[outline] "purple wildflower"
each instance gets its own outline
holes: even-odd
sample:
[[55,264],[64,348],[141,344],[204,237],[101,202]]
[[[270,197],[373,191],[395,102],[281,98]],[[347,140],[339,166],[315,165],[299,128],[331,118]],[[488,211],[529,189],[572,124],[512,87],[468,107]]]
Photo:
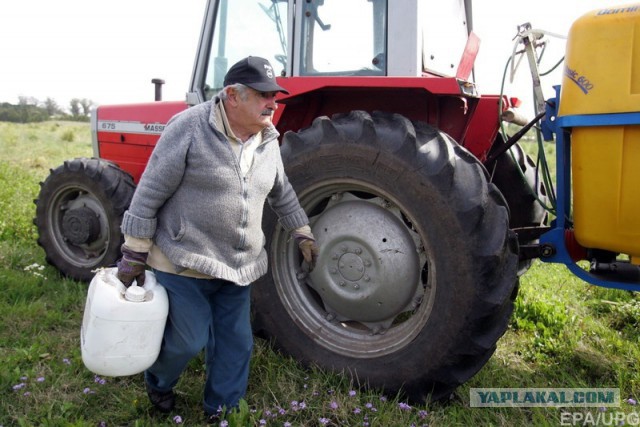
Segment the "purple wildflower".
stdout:
[[354,390],[350,390],[349,392],[349,396],[352,397],[356,396],[356,391]]
[[83,391],[84,394],[93,394],[96,392],[92,391],[89,387],[86,387]]
[[179,415],[177,415],[173,417],[173,420],[175,424],[182,424],[183,420],[181,416]]
[[627,403],[631,405],[636,405],[637,403],[636,399],[630,398],[626,400]]
[[23,388],[27,385],[24,383],[20,383],[18,384],[17,384],[12,387],[14,391],[15,390],[18,390]]
[[94,382],[98,383],[102,385],[106,384],[106,380],[102,378],[97,375],[95,375],[94,378]]
[[380,400],[381,402],[385,402],[387,401],[387,397],[385,396],[380,396]]
[[31,395],[31,392],[27,391],[23,393],[24,394],[22,395],[27,397]]
[[398,404],[399,409],[406,411],[410,411],[412,409],[411,406],[406,403],[402,402]]
[[325,418],[319,418],[319,422],[323,425],[327,425],[330,421],[329,419]]
[[21,377],[20,378],[21,381],[25,381],[29,378],[27,376],[23,376]]
[[107,423],[105,421],[101,421],[98,423],[98,427],[107,427]]
[[292,411],[297,411],[304,410],[306,407],[306,403],[303,401],[299,402],[297,401],[293,401],[290,403]]
[[357,407],[353,410],[354,415],[355,414],[357,414],[361,413],[361,409]]
[[339,405],[338,404],[336,401],[331,401],[330,404],[330,408],[333,410],[337,409]]
[[35,380],[38,382],[43,382],[45,381],[45,377],[39,377]]
[[422,419],[423,419],[427,417],[428,413],[426,410],[420,410],[418,414],[421,420]]
[[278,413],[281,415],[286,415],[286,410],[280,407],[278,407]]
[[220,422],[220,427],[228,427],[228,421],[224,420]]
[[69,359],[68,358],[64,358],[63,357],[62,362],[67,365],[71,365],[71,363]]
[[266,425],[267,423],[268,422],[264,419],[260,419],[259,424],[260,425]]
[[285,422],[283,425],[283,427],[292,427],[292,424],[289,422]]

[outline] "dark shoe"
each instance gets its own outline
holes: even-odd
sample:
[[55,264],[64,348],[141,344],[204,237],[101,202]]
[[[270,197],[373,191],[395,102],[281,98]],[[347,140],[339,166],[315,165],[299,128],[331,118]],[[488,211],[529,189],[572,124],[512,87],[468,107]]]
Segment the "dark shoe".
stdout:
[[174,409],[175,405],[175,395],[172,390],[166,392],[162,392],[152,389],[148,384],[146,387],[148,396],[150,401],[156,409],[157,408],[160,412],[166,413],[170,412]]
[[223,413],[219,412],[212,414],[210,414],[205,412],[205,415],[206,423],[210,425],[218,424],[222,419],[222,414]]

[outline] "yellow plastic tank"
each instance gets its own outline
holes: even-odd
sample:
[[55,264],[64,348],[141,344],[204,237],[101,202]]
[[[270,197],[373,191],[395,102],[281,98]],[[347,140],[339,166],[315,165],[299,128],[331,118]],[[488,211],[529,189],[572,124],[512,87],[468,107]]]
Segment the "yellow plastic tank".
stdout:
[[[640,144],[640,123],[624,126],[576,126],[571,129],[573,204],[573,217],[576,240],[585,247],[604,249],[631,255],[633,263],[640,264]],[[615,113],[631,113],[640,112],[640,3],[600,9],[585,14],[572,25],[569,33],[561,91],[559,116],[588,115],[605,115]]]

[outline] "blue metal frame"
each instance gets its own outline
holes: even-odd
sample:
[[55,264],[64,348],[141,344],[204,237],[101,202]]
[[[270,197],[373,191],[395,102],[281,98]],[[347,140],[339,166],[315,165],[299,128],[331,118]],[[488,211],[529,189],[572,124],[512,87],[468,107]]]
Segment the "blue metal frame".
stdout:
[[640,125],[640,113],[623,113],[588,115],[577,115],[558,117],[560,93],[560,86],[556,86],[556,98],[551,100],[547,104],[547,112],[543,126],[543,132],[547,135],[551,132],[555,133],[556,149],[556,187],[557,197],[556,218],[551,225],[551,230],[542,235],[539,240],[542,247],[551,247],[555,249],[552,253],[546,254],[539,259],[545,262],[561,263],[566,265],[570,271],[584,281],[599,286],[634,291],[640,291],[640,284],[604,280],[593,275],[576,264],[569,254],[565,242],[565,230],[570,228],[567,224],[570,213],[571,191],[570,185],[571,179],[571,143],[570,132],[571,128],[585,126]]

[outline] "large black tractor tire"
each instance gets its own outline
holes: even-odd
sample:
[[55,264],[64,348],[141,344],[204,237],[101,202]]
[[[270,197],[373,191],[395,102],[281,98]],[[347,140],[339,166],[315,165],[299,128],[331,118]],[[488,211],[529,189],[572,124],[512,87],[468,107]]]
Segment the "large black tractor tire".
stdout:
[[47,262],[55,267],[65,276],[81,281],[90,281],[96,268],[113,265],[120,256],[120,248],[123,238],[120,228],[122,217],[132,198],[135,188],[132,177],[112,163],[101,159],[77,158],[66,162],[52,171],[45,181],[41,183],[41,189],[36,203],[36,216],[34,221],[39,233],[38,244],[44,249]]
[[[541,202],[546,204],[548,201],[544,187],[541,180],[537,175],[535,162],[527,155],[519,144],[515,144],[509,150],[498,157],[493,165],[488,165],[491,180],[502,193],[506,200],[510,210],[510,220],[509,225],[511,229],[535,228],[545,224],[547,217],[547,212]],[[532,260],[522,260],[519,264],[519,275],[524,274],[531,265]],[[519,243],[523,245],[536,243],[538,239],[519,238]],[[493,147],[498,147],[503,143],[501,138]],[[525,233],[520,233],[525,237]]]
[[413,402],[444,398],[479,371],[493,353],[508,325],[517,289],[517,240],[508,227],[508,209],[499,191],[487,181],[483,167],[476,158],[443,133],[425,123],[412,122],[400,115],[359,112],[316,119],[310,129],[284,135],[282,153],[288,177],[309,217],[321,252],[315,269],[308,275],[295,244],[271,213],[264,217],[271,271],[253,287],[254,331],[272,341],[278,349],[305,364],[350,374],[361,385],[381,389],[392,395],[401,391]]

